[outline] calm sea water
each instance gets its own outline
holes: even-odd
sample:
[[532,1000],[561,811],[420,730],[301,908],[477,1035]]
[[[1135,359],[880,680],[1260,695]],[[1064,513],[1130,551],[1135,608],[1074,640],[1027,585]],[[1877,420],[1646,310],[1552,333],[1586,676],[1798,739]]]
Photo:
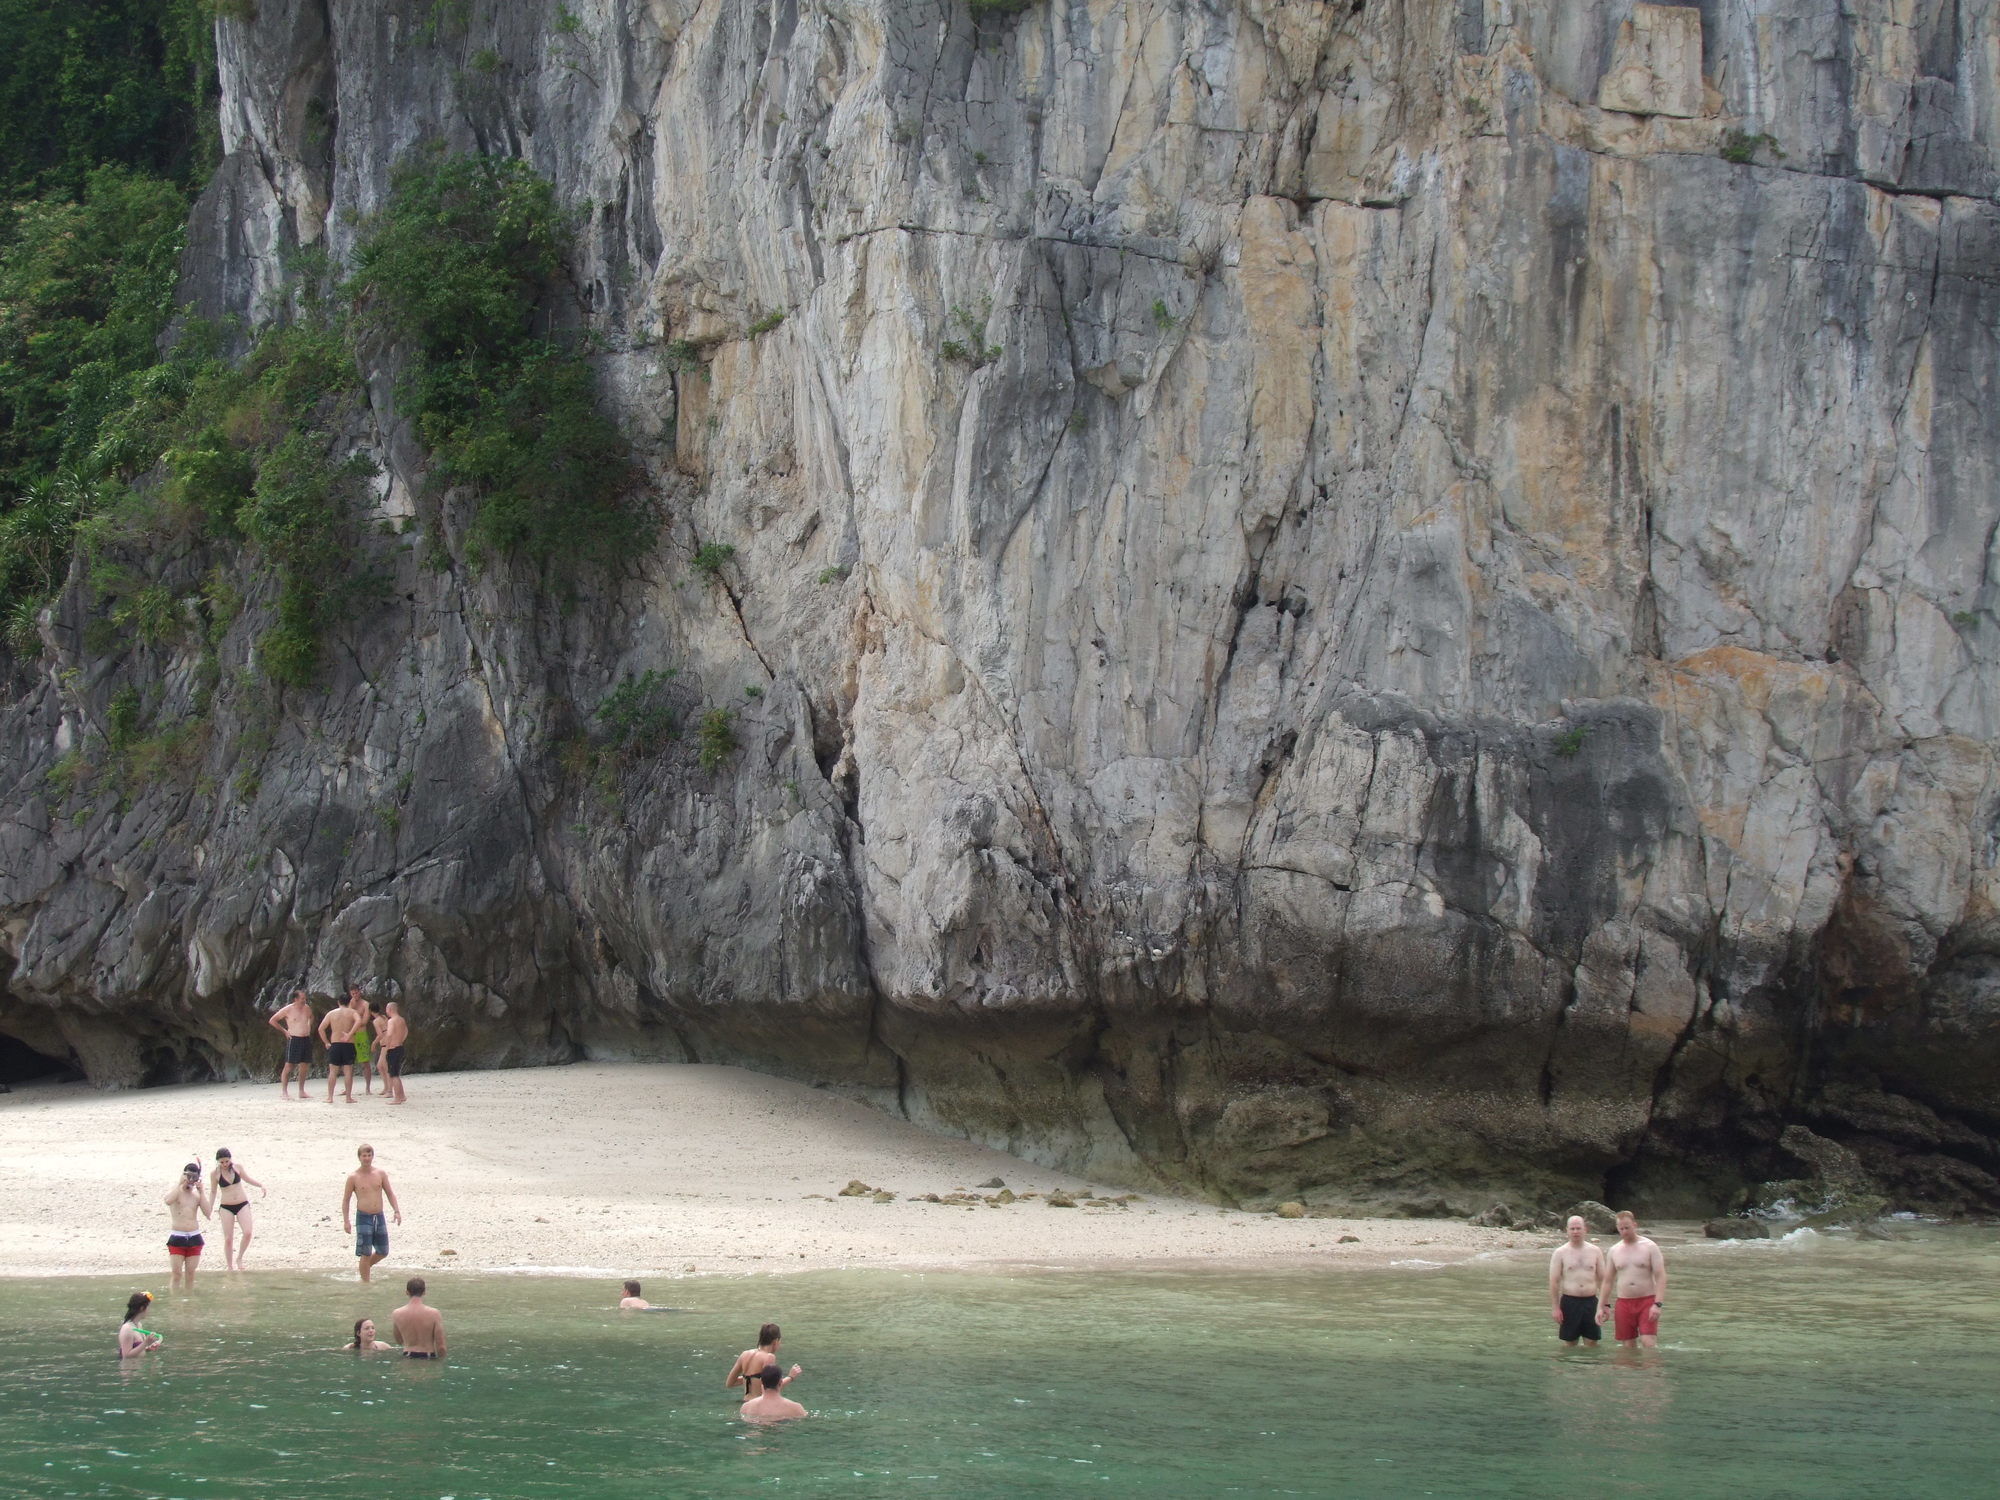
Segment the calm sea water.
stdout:
[[[873,1272],[659,1282],[648,1293],[685,1311],[620,1316],[611,1282],[488,1276],[433,1276],[431,1300],[447,1314],[453,1357],[441,1366],[335,1352],[355,1316],[388,1317],[400,1279],[375,1288],[296,1274],[209,1277],[191,1299],[163,1295],[148,1323],[168,1336],[163,1351],[122,1367],[111,1352],[128,1282],[101,1278],[0,1281],[0,1493],[27,1496],[384,1496],[473,1500],[740,1495],[1552,1496],[1952,1496],[1992,1493],[2000,1481],[2000,1234],[1931,1229],[1892,1245],[1824,1236],[1775,1245],[1671,1251],[1673,1318],[1657,1353],[1559,1352],[1547,1319],[1541,1258],[1371,1272],[910,1274]],[[729,1363],[765,1318],[781,1320],[813,1421],[746,1431],[721,1387]]]

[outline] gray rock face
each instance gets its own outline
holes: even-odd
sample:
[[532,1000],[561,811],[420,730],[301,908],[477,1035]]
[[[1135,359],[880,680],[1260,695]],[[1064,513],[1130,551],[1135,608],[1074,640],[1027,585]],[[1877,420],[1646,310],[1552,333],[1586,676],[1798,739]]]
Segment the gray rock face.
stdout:
[[[931,1123],[1105,1180],[1170,1183],[1251,1204],[1618,1200],[1694,1212],[1795,1168],[1778,1143],[1788,1122],[1838,1142],[1900,1201],[2000,1207],[2000,776],[2000,543],[2000,12],[1962,0],[1780,0],[1693,9],[1596,0],[1054,4],[975,20],[962,3],[448,5],[262,0],[253,21],[220,21],[228,159],[194,219],[186,285],[203,311],[261,317],[295,243],[347,252],[400,154],[424,139],[525,155],[580,213],[579,316],[604,336],[603,387],[642,450],[660,520],[658,545],[566,606],[524,568],[425,570],[383,545],[394,592],[339,640],[326,690],[272,697],[237,684],[265,597],[223,643],[224,685],[189,769],[129,792],[59,795],[47,773],[134,683],[165,713],[195,693],[191,646],[86,661],[81,584],[48,621],[49,660],[15,664],[1,718],[0,943],[11,960],[0,1031],[115,1083],[267,1067],[276,1054],[259,1009],[296,978],[398,988],[427,1066],[620,1056],[737,1060],[826,1082]],[[732,706],[741,751],[710,772],[682,745],[596,787],[560,752],[615,682],[672,667],[689,707]],[[384,466],[379,515],[461,532],[464,516],[431,500],[383,374],[357,442]],[[147,565],[185,593],[206,561],[167,552]],[[714,585],[687,566],[701,542],[737,549]],[[707,347],[699,375],[662,357],[682,338]]]

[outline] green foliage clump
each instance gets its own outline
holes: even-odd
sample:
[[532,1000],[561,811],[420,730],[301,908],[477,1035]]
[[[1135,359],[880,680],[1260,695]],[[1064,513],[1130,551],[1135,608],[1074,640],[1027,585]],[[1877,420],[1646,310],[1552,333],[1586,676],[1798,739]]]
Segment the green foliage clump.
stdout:
[[129,400],[129,378],[157,361],[157,342],[173,311],[173,295],[187,202],[179,187],[109,165],[90,174],[80,201],[36,200],[0,208],[0,495],[17,492],[34,478],[85,462],[107,417]]
[[1784,160],[1787,154],[1780,148],[1776,139],[1767,133],[1751,133],[1733,129],[1724,133],[1719,153],[1724,160],[1739,165],[1754,163],[1760,150],[1767,147],[1776,160]]
[[1003,352],[1003,346],[986,343],[984,330],[991,313],[991,299],[984,299],[978,313],[961,304],[953,306],[950,322],[958,328],[963,337],[947,339],[941,343],[940,352],[947,359],[970,364],[976,369],[997,359]]
[[111,163],[189,186],[204,176],[214,161],[219,133],[210,0],[0,0],[0,200],[46,195],[75,198],[94,169]]
[[697,548],[691,561],[693,567],[708,583],[718,580],[723,568],[735,554],[736,549],[732,543],[706,543]]
[[649,669],[638,676],[625,679],[598,704],[595,717],[604,726],[606,747],[631,758],[654,754],[678,735],[678,717],[665,692],[674,672]]
[[431,152],[420,153],[396,172],[387,209],[369,226],[357,255],[354,294],[371,326],[411,348],[413,366],[398,393],[434,456],[438,481],[470,487],[480,500],[469,538],[474,550],[549,559],[610,561],[625,553],[638,537],[637,520],[621,498],[632,478],[627,444],[596,403],[590,369],[576,343],[556,338],[548,321],[571,230],[549,183],[519,161]]
[[1584,747],[1590,731],[1590,725],[1574,725],[1556,738],[1554,748],[1556,755],[1566,759],[1575,757]]
[[137,738],[142,719],[142,700],[138,687],[128,683],[114,694],[107,707],[107,737],[114,750],[123,749]]
[[699,763],[703,770],[712,771],[724,764],[736,751],[738,744],[734,731],[734,711],[726,708],[715,708],[703,714],[697,727],[697,741],[699,748]]
[[747,335],[752,338],[759,337],[778,328],[785,321],[786,313],[782,310],[773,309],[768,311],[751,323],[747,329]]

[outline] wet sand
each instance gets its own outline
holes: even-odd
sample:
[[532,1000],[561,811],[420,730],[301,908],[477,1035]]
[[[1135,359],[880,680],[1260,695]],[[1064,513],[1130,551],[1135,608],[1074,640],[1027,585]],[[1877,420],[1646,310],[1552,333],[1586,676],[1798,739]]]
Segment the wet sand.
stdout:
[[[566,1067],[411,1076],[406,1107],[371,1099],[325,1105],[323,1078],[306,1104],[280,1100],[275,1084],[225,1083],[106,1093],[78,1084],[28,1085],[0,1098],[0,1218],[9,1275],[165,1272],[166,1194],[187,1159],[209,1166],[223,1145],[270,1193],[260,1199],[250,1268],[354,1273],[351,1237],[340,1230],[340,1191],[358,1143],[372,1143],[404,1207],[378,1278],[431,1269],[661,1277],[854,1267],[1215,1265],[1451,1263],[1479,1254],[1539,1247],[1541,1238],[1438,1220],[1282,1219],[1147,1193],[1124,1206],[1050,1208],[1046,1193],[1125,1192],[923,1130],[827,1092],[737,1069],[710,1065],[586,1064]],[[998,1176],[1013,1193],[1044,1195],[1000,1207],[923,1202],[918,1195],[970,1191]],[[203,1224],[210,1241],[200,1275],[224,1275],[220,1229]],[[837,1195],[852,1178],[897,1194],[893,1202]]]

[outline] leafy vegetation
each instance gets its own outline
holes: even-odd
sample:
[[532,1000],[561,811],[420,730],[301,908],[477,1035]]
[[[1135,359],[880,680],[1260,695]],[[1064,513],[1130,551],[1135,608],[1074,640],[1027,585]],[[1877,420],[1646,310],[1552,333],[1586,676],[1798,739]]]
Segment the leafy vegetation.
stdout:
[[469,487],[479,499],[470,537],[472,553],[520,554],[537,560],[608,561],[625,553],[638,538],[637,520],[622,498],[632,479],[626,443],[597,405],[589,366],[576,342],[558,339],[548,324],[571,230],[548,182],[518,160],[420,152],[395,174],[389,206],[368,228],[358,252],[353,294],[366,325],[409,348],[414,361],[398,395],[434,456],[438,481]]
[[963,337],[943,340],[940,353],[947,359],[970,364],[976,369],[997,359],[1003,351],[1003,346],[986,343],[984,330],[991,313],[991,299],[983,299],[980,311],[976,313],[962,304],[954,305],[951,312],[951,324],[957,327]]
[[691,560],[692,566],[707,582],[714,582],[719,578],[723,568],[735,554],[736,549],[732,543],[706,543],[698,547]]
[[724,764],[736,751],[738,744],[734,731],[735,716],[732,709],[716,708],[703,713],[697,728],[698,760],[703,770],[712,771]]
[[1751,133],[1733,129],[1724,133],[1719,153],[1724,160],[1738,165],[1754,163],[1761,149],[1768,149],[1775,160],[1785,160],[1786,153],[1780,148],[1776,139],[1767,133]]
[[632,757],[654,754],[678,735],[678,719],[666,691],[674,672],[649,669],[638,676],[625,679],[599,703],[595,716],[604,729],[606,747]]
[[1557,737],[1554,743],[1554,751],[1557,756],[1566,759],[1575,757],[1583,748],[1590,732],[1590,725],[1574,725]]
[[768,311],[750,324],[747,329],[747,336],[754,338],[775,330],[784,322],[786,315],[783,310],[772,309]]

